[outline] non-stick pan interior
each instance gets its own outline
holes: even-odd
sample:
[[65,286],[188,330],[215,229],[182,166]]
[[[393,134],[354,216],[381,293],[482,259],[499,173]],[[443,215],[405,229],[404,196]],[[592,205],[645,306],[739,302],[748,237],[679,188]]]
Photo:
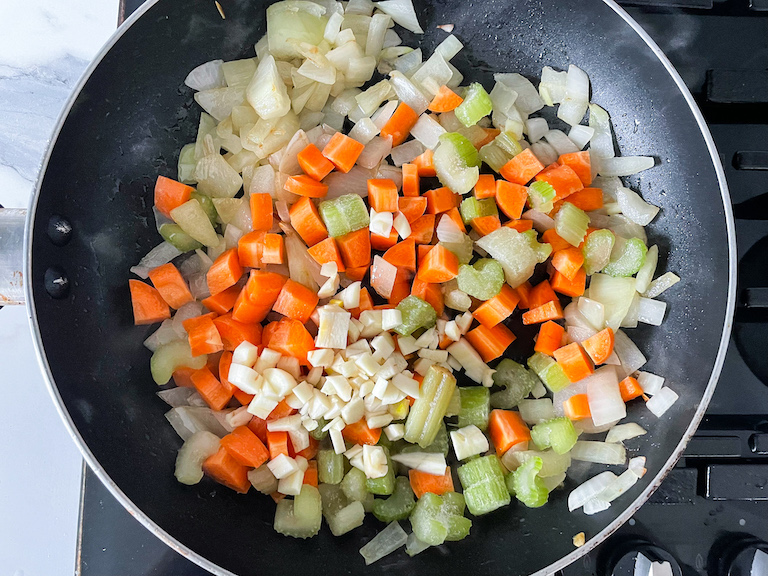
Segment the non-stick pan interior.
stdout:
[[[153,182],[158,174],[175,176],[178,149],[195,138],[199,111],[183,81],[189,69],[214,58],[232,59],[253,55],[253,45],[265,31],[265,1],[247,0],[222,1],[227,20],[222,20],[213,2],[161,0],[148,9],[115,43],[86,82],[56,140],[38,195],[32,235],[31,292],[45,360],[73,425],[99,465],[139,510],[185,547],[236,574],[360,573],[364,567],[357,550],[382,527],[374,521],[337,540],[325,528],[318,537],[303,542],[273,533],[274,502],[258,494],[238,495],[207,480],[194,487],[181,486],[173,477],[174,457],[181,442],[163,416],[167,407],[155,394],[143,341],[154,327],[133,327],[127,283],[130,268],[159,241],[151,211]],[[594,101],[610,110],[622,154],[657,155],[657,167],[632,180],[646,199],[663,207],[650,231],[662,254],[660,271],[675,270],[684,280],[661,298],[669,303],[666,323],[660,328],[641,328],[630,332],[650,359],[646,370],[663,375],[682,398],[660,421],[637,405],[630,415],[650,432],[629,444],[631,453],[647,456],[649,474],[606,512],[590,517],[566,510],[568,489],[603,467],[576,467],[565,489],[554,492],[550,504],[535,511],[516,504],[473,522],[471,538],[425,552],[412,560],[400,552],[366,569],[374,574],[398,568],[432,575],[467,569],[473,573],[530,574],[574,552],[572,537],[583,530],[592,539],[624,512],[665,466],[697,412],[715,366],[727,311],[729,256],[726,216],[717,174],[704,135],[677,85],[645,41],[608,5],[598,0],[576,3],[557,0],[437,2],[415,2],[426,35],[403,34],[409,44],[419,42],[428,54],[447,35],[435,26],[450,23],[467,48],[453,61],[467,78],[490,85],[493,71],[517,71],[536,78],[545,64],[564,70],[572,62],[590,73]],[[63,247],[53,245],[46,232],[51,215],[62,215],[73,224],[73,239]],[[67,298],[52,299],[44,288],[45,271],[56,265],[71,281]]]

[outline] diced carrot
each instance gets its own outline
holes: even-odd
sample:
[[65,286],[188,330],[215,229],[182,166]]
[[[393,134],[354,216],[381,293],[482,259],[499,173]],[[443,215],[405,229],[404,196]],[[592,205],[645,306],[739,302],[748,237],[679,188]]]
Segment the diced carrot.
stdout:
[[194,372],[190,377],[193,385],[199,394],[212,410],[222,410],[227,404],[232,397],[232,393],[226,389],[212,373],[209,367],[206,366]]
[[269,431],[268,428],[266,432],[267,440],[267,444],[270,459],[273,459],[282,454],[286,456],[290,456],[289,447],[289,442],[288,433],[283,431]]
[[462,217],[458,208],[453,208],[446,212],[443,217],[449,217],[465,235],[467,231]]
[[266,235],[266,231],[260,230],[244,234],[238,241],[238,259],[242,267],[257,268],[262,266],[262,259],[264,244],[264,239]]
[[206,276],[209,290],[212,295],[217,294],[235,285],[239,280],[243,273],[243,269],[240,263],[237,249],[233,248],[226,251],[217,258],[209,269]]
[[248,428],[268,447],[267,421],[260,418],[254,416],[251,420],[247,425]]
[[403,178],[402,191],[404,197],[418,197],[420,194],[420,180],[418,168],[415,164],[408,163],[401,165]]
[[173,372],[172,377],[174,382],[176,386],[193,388],[194,386],[191,379],[191,374],[195,372],[196,369],[187,367],[179,367]]
[[528,197],[527,189],[525,186],[504,180],[498,180],[495,184],[495,197],[500,210],[509,218],[515,220],[520,218],[525,207]]
[[262,264],[282,264],[285,260],[285,252],[283,236],[281,234],[267,233],[264,237],[264,243],[262,255]]
[[352,282],[361,281],[364,279],[369,270],[369,265],[354,267],[347,267],[344,273],[348,280]]
[[367,183],[369,206],[377,212],[396,212],[398,209],[398,190],[394,181],[390,179],[369,179]]
[[296,453],[296,456],[302,456],[308,460],[312,460],[317,454],[319,450],[319,442],[315,438],[310,435],[309,438],[309,446],[306,448]]
[[552,264],[555,269],[566,277],[568,280],[573,281],[584,262],[584,257],[582,251],[574,247],[570,247],[563,250],[559,250],[552,255]]
[[519,219],[517,220],[511,220],[503,224],[503,226],[514,229],[521,233],[532,229],[533,225],[532,220]]
[[210,317],[205,317],[202,321],[196,324],[192,329],[188,330],[188,338],[192,354],[194,357],[206,354],[211,354],[223,350],[224,348],[223,342],[214,322]]
[[261,345],[261,339],[262,327],[259,323],[251,324],[243,323],[233,319],[231,312],[212,320],[218,331],[224,346],[224,350],[232,351],[243,342],[247,341],[256,346]]
[[420,177],[436,177],[436,172],[434,167],[433,150],[427,149],[425,152],[415,158],[412,163],[416,165],[418,169],[418,173]]
[[416,248],[415,241],[411,239],[405,239],[386,251],[383,256],[384,260],[400,268],[414,272],[416,271]]
[[458,274],[459,261],[456,255],[440,245],[435,245],[427,254],[420,264],[417,276],[420,280],[430,283],[442,283],[454,279]]
[[569,243],[558,235],[554,228],[544,232],[541,237],[542,242],[550,244],[554,253],[555,252],[571,247],[570,243]]
[[535,180],[549,183],[556,191],[556,200],[560,200],[567,197],[574,192],[583,189],[584,185],[575,171],[570,166],[555,164],[548,167],[537,175]]
[[229,381],[228,376],[232,361],[232,351],[226,350],[220,354],[218,362],[218,379],[224,388],[229,392],[234,394],[234,392],[237,388]]
[[[225,351],[219,351],[219,352],[207,355],[206,365],[216,379],[220,381],[219,369],[220,359],[224,352]],[[229,386],[225,386],[226,389],[229,390]]]
[[263,321],[271,310],[271,306],[267,306],[262,304],[254,303],[249,299],[245,288],[243,288],[234,304],[232,311],[233,318],[240,322],[249,323],[257,323]]
[[386,237],[376,234],[371,234],[370,237],[371,245],[372,249],[380,251],[385,251],[398,243],[399,236],[396,230],[392,228],[390,235]]
[[521,152],[509,161],[501,168],[500,173],[505,180],[521,185],[526,185],[540,172],[544,169],[544,166],[533,153],[529,148]]
[[444,85],[439,88],[437,93],[429,105],[428,109],[433,112],[440,113],[448,112],[453,110],[463,102],[463,98]]
[[486,363],[491,361],[501,356],[517,337],[503,324],[500,323],[491,328],[481,325],[470,331],[466,335],[467,340],[480,355]]
[[422,216],[426,211],[428,202],[426,197],[419,196],[417,197],[400,197],[398,200],[398,208],[410,223]]
[[381,428],[372,429],[368,427],[365,418],[363,418],[354,423],[346,425],[342,432],[344,439],[353,445],[357,444],[362,445],[374,445],[378,443],[381,435]]
[[455,490],[452,477],[450,466],[447,466],[443,475],[434,475],[414,469],[409,470],[409,478],[410,484],[416,498],[420,498],[426,493],[432,493],[440,496],[448,492],[452,492]]
[[560,325],[551,321],[547,321],[541,325],[534,349],[537,352],[552,356],[557,349],[561,348],[562,344],[562,338],[565,332],[564,328]]
[[575,192],[568,196],[567,201],[583,211],[588,212],[594,211],[603,208],[604,202],[602,189],[598,188],[585,188]]
[[529,281],[527,281],[515,288],[515,292],[516,292],[519,298],[518,306],[521,310],[530,308],[529,301],[529,297],[532,287]]
[[440,284],[428,283],[421,280],[417,276],[414,280],[411,290],[411,294],[420,298],[430,304],[435,310],[438,316],[442,315],[444,308],[444,296]]
[[563,402],[563,409],[566,417],[573,421],[583,420],[591,417],[591,412],[589,406],[588,397],[586,393],[573,395]]
[[209,297],[202,300],[203,305],[209,310],[218,314],[224,314],[231,310],[241,290],[241,286],[235,285],[215,295]]
[[154,206],[164,215],[170,218],[170,212],[174,209],[190,200],[194,188],[179,182],[163,176],[158,176],[154,190]]
[[418,115],[405,102],[401,102],[398,106],[394,113],[382,128],[380,134],[382,138],[391,137],[393,147],[397,146],[403,143],[410,133],[411,130],[418,120]]
[[491,142],[499,135],[501,131],[497,129],[493,128],[480,128],[485,133],[484,137],[478,139],[473,141],[474,147],[478,150]]
[[623,402],[627,402],[643,395],[643,390],[638,381],[632,376],[626,378],[619,383],[619,388]]
[[579,152],[562,154],[559,158],[558,163],[562,165],[569,166],[578,176],[584,187],[589,186],[592,182],[592,175],[590,155],[589,151],[583,151]]
[[472,219],[470,223],[473,229],[481,236],[487,235],[501,227],[501,223],[499,217],[494,215],[489,215]]
[[141,281],[130,279],[129,285],[135,325],[142,325],[151,324],[162,321],[171,317],[169,306],[158,291],[157,289]]
[[495,409],[491,411],[489,418],[489,433],[497,454],[501,456],[513,446],[522,442],[527,442],[531,440],[530,431],[520,415],[519,412],[499,409]]
[[207,458],[203,463],[202,467],[204,472],[215,481],[239,493],[246,494],[251,487],[251,484],[247,476],[248,468],[237,462],[224,447],[221,447],[217,453]]
[[461,196],[455,193],[446,187],[439,188],[427,191],[424,195],[427,200],[427,214],[436,214],[444,212],[457,207],[461,201]]
[[312,200],[306,197],[302,197],[290,207],[289,212],[291,224],[296,231],[307,245],[311,247],[322,240],[328,237],[328,233],[316,207]]
[[577,382],[590,375],[594,372],[594,365],[585,351],[577,342],[573,342],[556,350],[553,355],[557,362],[562,367],[563,371],[571,382]]
[[263,321],[271,310],[287,278],[279,274],[262,271],[252,271],[250,276],[233,307],[232,317],[239,322],[248,323],[255,323]]
[[263,344],[279,352],[284,355],[298,358],[300,362],[306,365],[307,361],[307,353],[315,348],[313,338],[300,321],[286,318],[278,321],[268,341],[265,341],[264,334],[262,337]]
[[322,198],[326,196],[328,191],[328,185],[322,183],[310,176],[303,174],[299,175],[294,175],[287,178],[284,185],[284,189],[289,192],[297,195],[312,198]]
[[435,228],[435,221],[436,219],[434,214],[426,214],[411,222],[411,235],[408,237],[412,239],[418,244],[429,244],[431,243]]
[[361,229],[336,238],[336,241],[343,261],[346,267],[351,268],[366,266],[370,266],[371,256],[371,236],[367,227]]
[[257,468],[266,462],[269,458],[269,452],[258,436],[246,426],[239,426],[221,439],[221,444],[239,464],[253,468]]
[[302,484],[310,485],[316,487],[318,486],[319,477],[318,476],[318,465],[316,460],[309,460],[307,469],[304,473]]
[[198,326],[206,323],[209,319],[212,320],[218,316],[213,312],[186,319],[181,323],[185,331],[189,334],[189,332]]
[[[397,306],[403,299],[410,295],[411,291],[410,272],[404,268],[399,268],[397,272],[395,281],[393,285],[392,290],[388,299],[388,303],[393,306]],[[414,259],[415,257],[415,249],[414,251]]]
[[339,272],[344,272],[345,268],[342,258],[335,240],[333,237],[328,237],[308,249],[308,252],[316,262],[320,265],[331,262],[335,262]]
[[496,196],[496,180],[492,174],[481,174],[474,188],[474,196],[478,199],[482,199],[494,197]]
[[418,266],[420,266],[424,258],[428,252],[432,249],[433,245],[429,244],[418,244],[417,247],[417,262]]
[[273,310],[287,317],[306,323],[317,306],[319,299],[317,293],[301,284],[290,279],[289,278],[283,286],[273,307]]
[[252,220],[252,230],[258,230],[269,231],[273,225],[273,202],[270,194],[264,193],[256,193],[250,195],[250,208]]
[[546,280],[545,280],[533,287],[528,295],[528,306],[531,308],[536,308],[552,301],[557,301],[558,297],[551,287],[550,283]]
[[316,180],[320,181],[333,171],[334,167],[333,163],[325,157],[322,153],[314,144],[310,143],[297,155],[298,164],[304,172]]
[[277,405],[270,413],[267,417],[267,422],[278,420],[285,417],[295,414],[297,410],[293,408],[283,398]]
[[545,322],[549,320],[563,319],[563,312],[559,301],[555,301],[551,301],[541,306],[532,308],[522,316],[523,324],[527,325]]
[[360,297],[358,307],[350,310],[354,318],[359,318],[361,312],[367,310],[373,310],[373,301],[367,288],[363,287],[360,293]]
[[340,132],[336,132],[331,138],[322,151],[323,156],[330,160],[338,170],[344,173],[349,172],[357,161],[365,146]]
[[612,329],[608,327],[582,342],[582,346],[589,356],[592,361],[597,365],[603,364],[609,358],[613,351],[614,347],[614,333]]
[[149,274],[149,279],[165,301],[171,308],[177,309],[185,304],[194,300],[192,295],[186,282],[178,270],[173,264],[169,262],[150,271]]
[[575,298],[584,294],[586,287],[586,271],[582,268],[577,271],[577,273],[573,280],[568,280],[567,277],[558,271],[554,271],[551,280],[551,285],[556,292]]
[[481,304],[473,313],[475,319],[487,328],[492,328],[510,316],[514,311],[519,301],[519,297],[515,290],[505,283],[502,288],[499,294]]

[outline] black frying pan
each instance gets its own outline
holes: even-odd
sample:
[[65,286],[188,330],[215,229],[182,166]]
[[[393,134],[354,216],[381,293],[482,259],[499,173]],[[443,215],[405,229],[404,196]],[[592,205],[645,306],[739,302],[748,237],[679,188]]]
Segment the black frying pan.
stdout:
[[[79,85],[49,151],[28,222],[26,276],[30,316],[42,364],[56,401],[91,466],[119,499],[147,527],[180,552],[216,574],[254,574],[359,573],[364,567],[357,550],[382,527],[374,519],[342,538],[333,538],[327,530],[308,542],[282,537],[272,530],[274,503],[259,494],[240,496],[207,480],[194,487],[181,486],[173,477],[174,457],[181,442],[163,417],[166,407],[155,395],[143,340],[154,327],[133,327],[127,285],[129,267],[159,241],[151,215],[153,181],[158,173],[175,176],[178,149],[195,138],[198,110],[182,80],[190,69],[209,59],[246,57],[264,31],[266,1],[222,0],[227,19],[222,21],[212,1],[152,0],[124,24]],[[563,69],[573,62],[590,73],[595,101],[611,112],[621,153],[657,155],[657,167],[632,180],[632,185],[663,210],[649,230],[662,252],[661,270],[674,270],[684,281],[662,297],[669,303],[668,318],[661,328],[639,328],[631,333],[650,359],[647,370],[664,375],[682,399],[659,421],[638,405],[629,414],[650,432],[633,443],[648,460],[648,475],[607,511],[590,517],[566,510],[568,491],[601,468],[574,467],[565,489],[554,492],[549,505],[535,511],[516,504],[474,521],[471,538],[427,551],[412,560],[398,552],[367,569],[372,574],[400,568],[426,575],[460,571],[476,573],[549,574],[595,546],[632,515],[675,463],[702,416],[719,374],[730,330],[735,280],[735,247],[732,217],[723,173],[711,137],[685,86],[656,46],[622,10],[608,0],[444,1],[416,2],[425,36],[404,35],[407,44],[421,43],[428,54],[445,35],[436,25],[451,23],[467,47],[454,62],[469,79],[490,83],[493,71],[519,71],[534,78],[545,64]],[[61,237],[48,223],[61,215],[72,224],[71,238]],[[575,550],[571,537],[584,530],[588,545]],[[67,278],[69,285],[50,283],[55,277]]]

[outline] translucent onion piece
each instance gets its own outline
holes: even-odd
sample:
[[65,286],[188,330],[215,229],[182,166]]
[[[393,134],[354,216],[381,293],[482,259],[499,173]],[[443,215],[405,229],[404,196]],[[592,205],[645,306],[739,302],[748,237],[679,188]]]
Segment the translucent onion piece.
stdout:
[[628,218],[637,224],[644,226],[648,225],[655,217],[659,211],[659,207],[649,204],[633,191],[627,188],[622,187],[616,192],[617,200],[623,214]]
[[621,329],[615,332],[614,350],[619,358],[624,369],[629,374],[633,373],[643,366],[648,361],[639,349],[625,333]]
[[465,235],[454,221],[449,217],[444,215],[440,219],[436,231],[439,242],[455,243],[462,242],[464,239]]
[[583,150],[593,137],[595,133],[594,128],[581,125],[574,125],[567,135],[579,150]]
[[666,303],[656,300],[641,297],[639,298],[638,321],[655,326],[660,326],[664,317],[666,309]]
[[647,372],[641,372],[638,373],[637,379],[644,393],[651,396],[657,394],[662,389],[665,379],[666,378]]
[[390,156],[391,154],[392,163],[397,167],[410,162],[425,151],[425,146],[418,140],[411,140],[401,145],[391,149]]
[[652,281],[646,292],[644,294],[645,297],[650,298],[654,298],[658,296],[668,289],[670,288],[680,281],[680,278],[675,274],[671,272],[667,272],[658,278]]
[[171,407],[174,408],[184,406],[188,406],[190,397],[194,394],[196,394],[195,389],[180,386],[157,392],[158,397],[159,397]]
[[544,107],[545,103],[540,96],[538,91],[528,79],[521,75],[516,73],[494,74],[494,81],[502,83],[516,92],[518,95],[515,105],[518,110],[527,115],[537,111]]
[[352,138],[365,145],[369,143],[374,137],[378,135],[380,131],[370,118],[366,117],[359,120],[350,131],[348,135]]
[[607,112],[602,108],[596,104],[589,104],[590,113],[589,120],[589,126],[594,129],[594,134],[591,140],[590,150],[592,159],[597,157],[604,158],[613,158],[615,154],[610,118]]
[[[367,566],[371,564],[393,552],[407,543],[407,535],[397,522],[392,522],[364,546],[360,549],[360,553],[364,558]],[[395,2],[399,0],[385,0],[387,1],[378,3],[379,6],[388,2]]]
[[130,269],[130,271],[143,279],[148,278],[148,273],[153,269],[169,262],[182,254],[181,252],[168,242],[164,241],[153,249],[142,258],[138,264]]
[[621,214],[614,214],[609,217],[609,224],[608,228],[613,231],[615,235],[620,236],[626,239],[639,238],[643,243],[647,245],[647,236],[644,227],[636,224]]
[[420,48],[419,48],[401,56],[396,59],[393,64],[395,69],[406,75],[410,75],[414,71],[422,64],[422,52]]
[[441,86],[448,84],[453,76],[453,71],[440,53],[433,53],[433,55],[417,70],[412,74],[411,79],[427,96],[431,98],[435,96]]
[[385,14],[376,13],[372,17],[366,41],[365,50],[366,56],[378,57],[383,47],[386,33],[391,20],[389,16]]
[[591,299],[601,302],[605,309],[605,325],[616,331],[620,326],[632,304],[635,295],[634,280],[630,278],[616,278],[603,274],[593,274],[591,281],[589,295]]
[[191,71],[183,83],[193,90],[200,91],[208,90],[225,87],[226,83],[222,68],[223,60],[214,60],[198,66]]
[[399,99],[410,107],[419,116],[428,109],[429,102],[422,92],[400,71],[395,70],[389,74],[392,85]]
[[657,266],[659,253],[658,246],[654,245],[649,248],[644,262],[640,269],[637,273],[635,279],[635,285],[637,292],[642,294],[647,291],[650,285],[652,278],[655,273]]
[[586,112],[589,102],[589,79],[586,73],[582,69],[570,64],[566,80],[565,94],[557,113],[557,117],[571,125],[579,125]]
[[575,460],[610,465],[622,465],[626,463],[626,450],[621,444],[592,441],[577,441],[570,452],[570,456]]
[[600,302],[584,297],[580,297],[577,302],[578,309],[592,328],[599,330],[603,328],[605,324],[605,308]]
[[547,106],[553,106],[560,103],[565,97],[565,92],[568,72],[559,72],[546,65],[542,70],[541,79],[539,86],[539,93]]
[[153,352],[161,346],[179,338],[179,337],[173,327],[173,321],[170,319],[166,319],[161,324],[159,328],[144,341],[144,346]]
[[536,117],[538,118],[529,118],[525,123],[525,133],[527,134],[529,142],[532,143],[539,142],[549,130],[548,124],[546,119]]
[[558,157],[559,157],[555,149],[549,144],[542,141],[531,144],[531,150],[538,159],[545,165],[549,165],[557,161]]
[[552,146],[559,155],[578,152],[579,148],[574,144],[566,134],[559,130],[549,130],[544,136],[545,140]]
[[447,131],[436,121],[432,115],[426,114],[422,114],[414,126],[411,130],[411,135],[428,149],[435,149],[439,141],[439,137]]
[[317,280],[323,281],[320,275],[320,267],[317,263],[309,254],[305,245],[295,232],[291,230],[290,233],[286,232],[284,241],[285,245],[286,253],[291,279],[301,284],[315,292],[319,289],[321,283]]
[[517,92],[501,82],[496,82],[489,95],[493,104],[493,110],[501,113],[506,116],[511,108],[513,107],[518,97]]
[[206,407],[184,406],[173,408],[164,415],[179,436],[185,441],[191,437],[194,433],[202,431],[207,431],[212,433],[219,437],[225,436],[227,432],[216,419],[211,409]]
[[625,493],[630,489],[638,482],[639,478],[634,471],[629,469],[624,472],[603,490],[598,496],[599,500],[610,503],[612,502]]
[[608,158],[604,158],[596,156],[594,160],[597,173],[603,176],[629,176],[654,167],[655,161],[654,157],[631,156]]
[[[389,155],[392,148],[392,141],[391,137],[383,138],[375,135],[366,145],[357,162],[362,168],[373,169],[377,167],[385,157]],[[331,177],[340,173],[334,172],[325,180],[326,185]],[[367,179],[363,184],[367,196]],[[352,191],[351,189],[344,194]],[[359,191],[354,192],[359,193]]]
[[594,425],[599,426],[614,422],[626,417],[626,406],[621,397],[616,370],[612,367],[605,367],[598,370],[592,375],[588,377],[587,390],[588,402]]
[[[270,54],[260,62],[256,72],[246,91],[247,100],[262,119],[266,120],[278,118],[285,115],[289,111],[291,104],[285,85],[279,74],[274,57]],[[303,2],[304,5],[310,2]]]
[[611,504],[600,499],[596,497],[592,499],[584,504],[583,510],[586,515],[591,515],[607,510]]
[[375,4],[375,7],[392,17],[395,22],[404,28],[412,32],[419,34],[423,34],[423,30],[420,25],[411,0],[384,0]]
[[387,298],[391,296],[397,276],[397,267],[384,260],[384,259],[377,255],[373,258],[373,264],[371,268],[371,285],[376,292],[382,297]]
[[605,439],[605,442],[610,443],[617,443],[632,439],[646,434],[648,432],[636,423],[627,423],[625,424],[617,425],[610,429]]
[[388,102],[381,107],[371,118],[374,123],[379,130],[386,124],[394,113],[398,105],[398,104],[395,100]]
[[655,415],[659,417],[666,413],[669,408],[678,400],[679,396],[671,389],[667,387],[663,387],[659,392],[652,397],[646,404],[647,408]]
[[581,507],[596,496],[615,480],[616,475],[609,471],[606,471],[588,480],[580,485],[571,492],[568,497],[568,507],[571,512]]
[[546,214],[535,210],[529,210],[522,214],[521,219],[531,220],[534,228],[539,232],[542,233],[548,230],[555,228],[555,220]]

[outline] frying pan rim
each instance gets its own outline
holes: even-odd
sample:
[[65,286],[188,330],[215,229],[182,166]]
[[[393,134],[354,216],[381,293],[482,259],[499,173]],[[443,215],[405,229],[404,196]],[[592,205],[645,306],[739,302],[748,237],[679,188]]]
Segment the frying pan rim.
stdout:
[[[707,146],[717,177],[724,209],[728,242],[728,289],[725,322],[714,366],[702,399],[688,427],[664,466],[647,486],[618,517],[604,529],[589,539],[586,544],[530,576],[546,576],[569,565],[598,546],[629,519],[650,497],[679,459],[702,419],[713,394],[722,369],[731,334],[735,305],[737,266],[737,255],[734,217],[724,170],[711,133],[692,95],[673,65],[651,37],[630,15],[613,0],[601,0],[630,26],[653,52],[675,83],[688,104]],[[112,35],[85,70],[61,111],[41,166],[28,212],[25,230],[24,254],[25,286],[28,316],[37,358],[49,392],[59,414],[90,468],[126,510],[148,530],[178,553],[217,576],[236,576],[235,574],[213,563],[177,540],[160,527],[132,502],[110,477],[91,452],[75,425],[54,382],[53,375],[43,348],[42,337],[36,318],[35,302],[30,280],[32,276],[32,230],[42,185],[54,147],[70,111],[88,80],[104,58],[131,26],[161,0],[148,0],[135,11]]]

